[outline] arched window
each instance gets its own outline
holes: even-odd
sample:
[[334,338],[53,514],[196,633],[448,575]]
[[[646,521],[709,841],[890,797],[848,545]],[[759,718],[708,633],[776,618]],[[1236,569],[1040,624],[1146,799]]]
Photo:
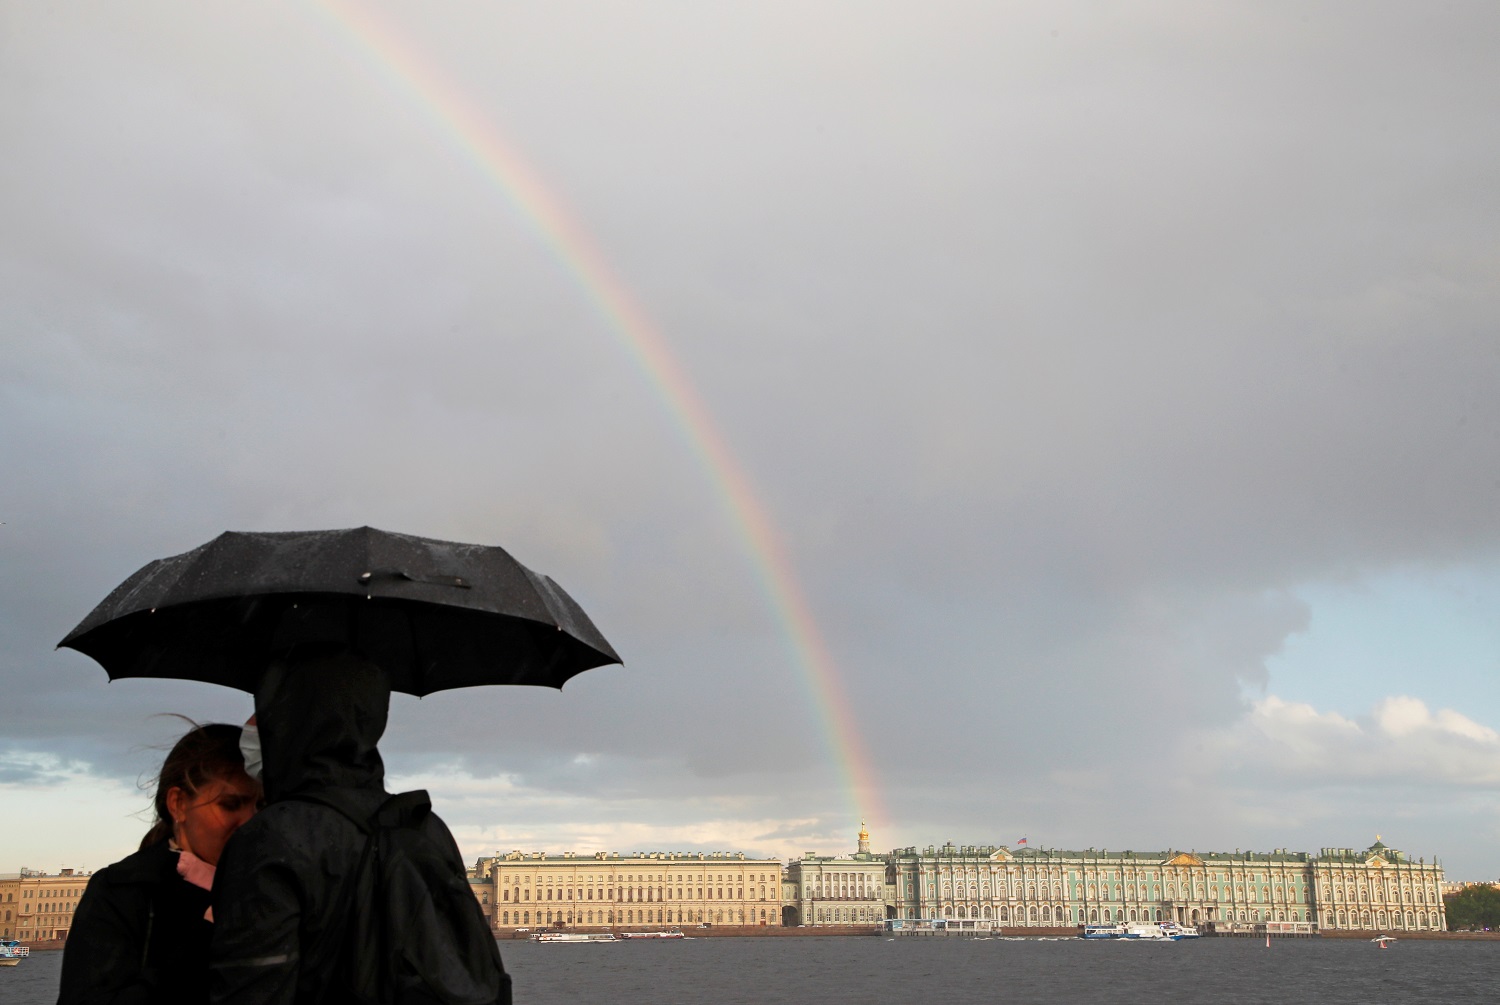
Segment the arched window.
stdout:
[[1090,909],[1089,916],[1090,922],[1098,922],[1098,913],[1097,909]]

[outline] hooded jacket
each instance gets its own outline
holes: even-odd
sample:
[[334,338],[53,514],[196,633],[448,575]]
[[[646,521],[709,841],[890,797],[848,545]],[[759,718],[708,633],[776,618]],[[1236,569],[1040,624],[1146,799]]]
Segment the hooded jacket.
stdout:
[[[390,688],[380,667],[345,652],[272,664],[256,693],[256,714],[263,755],[262,780],[268,805],[233,836],[221,856],[215,882],[211,979],[212,1001],[223,1005],[345,1002],[345,991],[335,985],[348,917],[350,885],[367,837],[345,814],[368,820],[385,800],[384,767],[376,746],[387,724]],[[458,876],[465,874],[461,855],[449,831],[434,813],[423,821],[424,835]],[[490,939],[495,972],[500,974],[498,951]]]
[[212,925],[203,917],[209,905],[209,892],[185,881],[177,872],[178,854],[165,838],[99,871],[91,878],[75,914],[63,958],[58,1005],[189,1005],[208,1001],[208,957]]

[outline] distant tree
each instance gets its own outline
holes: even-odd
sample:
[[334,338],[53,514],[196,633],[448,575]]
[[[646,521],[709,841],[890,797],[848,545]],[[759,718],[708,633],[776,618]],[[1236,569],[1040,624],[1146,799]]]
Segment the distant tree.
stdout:
[[1466,888],[1458,894],[1445,898],[1445,907],[1449,930],[1474,930],[1481,929],[1500,930],[1500,888],[1487,884],[1477,884]]

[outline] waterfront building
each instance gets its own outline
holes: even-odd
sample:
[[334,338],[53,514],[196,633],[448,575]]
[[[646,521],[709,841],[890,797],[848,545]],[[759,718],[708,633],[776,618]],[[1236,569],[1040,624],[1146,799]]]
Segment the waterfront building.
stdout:
[[18,873],[0,877],[0,938],[14,939],[24,942],[65,941],[71,928],[73,915],[90,878],[91,873],[63,868],[58,874],[48,874],[24,868]]
[[1500,890],[1500,881],[1450,881],[1446,880],[1440,884],[1440,896],[1444,898],[1457,895],[1472,887],[1492,887]]
[[1378,838],[1367,850],[1325,848],[1314,862],[1312,874],[1316,884],[1318,925],[1323,929],[1438,930],[1446,929],[1445,905],[1442,898],[1443,874],[1438,862],[1412,861],[1402,852],[1385,846]]
[[492,930],[497,926],[494,916],[494,906],[491,902],[494,889],[493,878],[488,876],[479,876],[471,869],[468,879],[470,888],[481,908],[487,926]]
[[746,926],[780,925],[781,921],[782,866],[778,859],[749,859],[742,853],[597,853],[590,855],[511,852],[507,855],[479,858],[470,874],[477,897],[489,896],[491,925],[500,930],[542,926],[596,927],[700,924]]
[[1276,931],[1311,932],[1315,928],[1342,929],[1437,930],[1445,925],[1439,889],[1442,875],[1438,864],[1416,863],[1378,841],[1365,852],[1327,848],[1316,858],[1302,852],[1112,852],[952,845],[898,849],[890,855],[894,884],[892,914],[903,919],[987,920],[1006,927],[1070,927],[1088,923],[1173,921],[1231,931],[1247,926],[1271,925]]
[[894,890],[888,887],[889,870],[885,857],[871,854],[869,834],[862,822],[856,852],[851,856],[822,857],[811,853],[790,862],[785,875],[786,901],[782,914],[782,923],[791,926],[880,926],[887,917],[887,907]]
[[15,931],[18,925],[18,913],[19,873],[0,874],[0,939],[16,939]]
[[895,849],[889,857],[893,892],[890,913],[902,919],[986,919],[1004,926],[1056,926],[1073,924],[1073,907],[1065,888],[1066,866],[1075,862],[1078,853],[1055,852],[1029,848],[1011,849],[994,846],[956,846],[950,842],[940,847]]

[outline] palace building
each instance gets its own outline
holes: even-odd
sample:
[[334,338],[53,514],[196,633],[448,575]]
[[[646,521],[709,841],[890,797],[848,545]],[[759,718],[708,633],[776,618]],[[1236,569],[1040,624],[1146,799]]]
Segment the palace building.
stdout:
[[790,863],[785,876],[785,904],[782,921],[788,926],[880,926],[887,917],[887,904],[893,891],[887,888],[888,867],[885,857],[871,854],[869,833],[861,823],[856,854],[844,857],[821,857],[810,853]]
[[769,926],[782,924],[782,870],[778,859],[749,859],[742,853],[597,853],[590,855],[511,852],[502,856],[480,858],[471,872],[471,884],[494,929],[505,930],[542,926],[595,927],[702,924],[740,926]]
[[71,928],[74,911],[91,877],[91,873],[63,868],[58,874],[48,874],[23,868],[18,874],[0,875],[0,938],[28,941],[65,941]]
[[1313,864],[1312,879],[1315,885],[1318,926],[1327,929],[1429,930],[1446,928],[1445,906],[1442,898],[1443,874],[1439,864],[1420,859],[1415,864],[1403,853],[1385,846],[1378,838],[1368,850],[1325,848]]
[[1071,927],[1088,923],[1169,921],[1230,931],[1258,925],[1289,932],[1329,929],[1436,930],[1446,927],[1439,890],[1443,875],[1437,863],[1413,862],[1406,856],[1378,842],[1367,850],[1324,849],[1319,857],[1280,850],[1269,853],[1085,851],[952,845],[898,849],[890,857],[894,883],[893,915],[907,919],[979,919],[1003,926]]

